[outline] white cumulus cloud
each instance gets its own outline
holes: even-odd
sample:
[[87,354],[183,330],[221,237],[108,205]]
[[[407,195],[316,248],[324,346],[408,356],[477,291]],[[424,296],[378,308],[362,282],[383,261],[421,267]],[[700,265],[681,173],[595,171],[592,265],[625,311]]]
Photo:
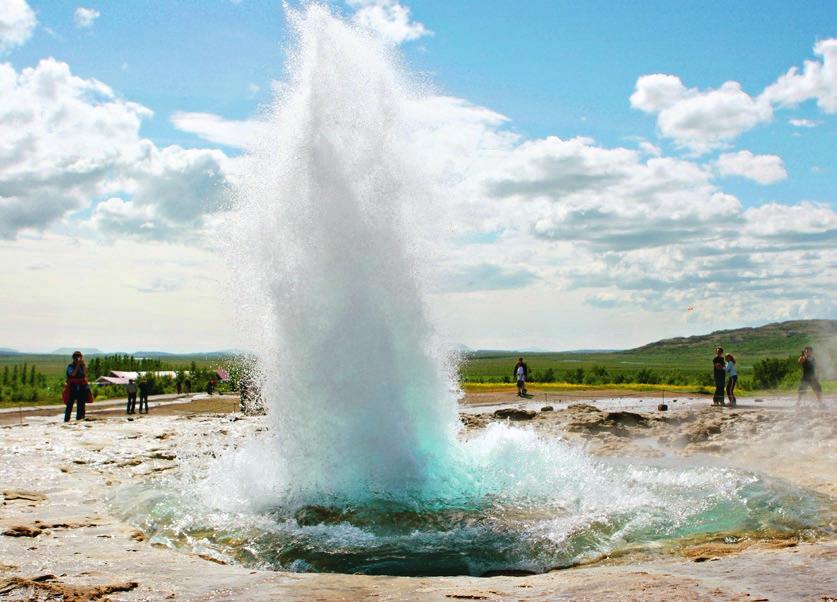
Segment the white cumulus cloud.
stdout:
[[796,127],[813,128],[819,126],[823,122],[814,120],[799,118],[801,119],[789,119],[790,124]]
[[794,107],[805,101],[814,99],[821,110],[826,113],[837,113],[837,39],[832,38],[817,42],[814,48],[814,53],[822,57],[822,61],[805,61],[802,70],[793,67],[773,84],[767,87],[761,95],[768,101],[781,106]]
[[[727,146],[742,133],[772,120],[775,107],[794,107],[808,100],[814,100],[824,113],[837,113],[837,38],[818,41],[813,50],[822,60],[805,61],[803,68],[793,67],[757,96],[748,95],[737,81],[726,81],[720,88],[703,90],[686,87],[675,74],[652,74],[639,77],[630,100],[632,107],[656,116],[660,135],[673,140],[679,146],[700,154]],[[814,127],[818,122],[804,119],[791,119],[790,123],[798,127]]]
[[[233,163],[220,150],[161,148],[139,135],[141,122],[153,114],[147,107],[120,98],[104,82],[73,76],[68,64],[45,58],[37,66],[17,71],[9,64],[0,64],[0,187],[0,238],[14,238],[23,230],[43,230],[77,210],[86,207],[102,196],[118,197],[169,224],[200,222],[200,216],[218,210],[223,183],[233,170]],[[152,235],[146,228],[137,231],[137,235]],[[112,203],[103,209],[113,209],[116,204]],[[160,227],[152,234],[159,238]]]
[[0,55],[7,53],[13,48],[22,45],[30,38],[37,23],[36,15],[25,0],[3,0],[0,4]]
[[175,112],[170,119],[171,123],[179,130],[195,134],[201,138],[215,143],[238,148],[247,148],[253,145],[264,128],[264,123],[257,120],[228,120],[214,114],[198,112]]
[[630,100],[632,106],[645,112],[657,115],[657,124],[661,135],[674,140],[678,145],[698,153],[704,153],[727,145],[740,134],[772,119],[772,108],[768,101],[752,97],[743,91],[737,82],[725,82],[720,88],[701,91],[695,88],[686,88],[678,77],[672,75],[655,74],[639,77]]
[[96,19],[100,17],[100,13],[97,9],[82,7],[77,7],[74,13],[74,19],[75,25],[79,28],[91,28]]
[[409,8],[401,4],[396,0],[347,0],[347,4],[356,11],[353,18],[354,22],[367,29],[376,33],[384,40],[390,43],[399,44],[405,41],[413,40],[433,34],[422,23],[412,20]]
[[747,178],[762,184],[770,184],[787,178],[787,174],[781,157],[774,155],[755,155],[746,149],[735,153],[728,153],[720,155],[715,163],[718,173],[723,176],[739,176]]

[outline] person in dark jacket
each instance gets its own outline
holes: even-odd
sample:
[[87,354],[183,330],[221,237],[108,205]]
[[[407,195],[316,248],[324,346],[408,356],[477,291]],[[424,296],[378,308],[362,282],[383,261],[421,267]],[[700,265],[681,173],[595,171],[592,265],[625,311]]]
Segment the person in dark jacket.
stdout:
[[726,374],[724,354],[723,348],[719,347],[715,349],[715,356],[713,359],[713,375],[715,387],[715,391],[713,397],[713,405],[725,406],[725,378]]
[[140,395],[139,402],[139,413],[142,414],[143,412],[143,405],[144,405],[146,415],[148,412],[148,397],[151,386],[151,384],[146,377],[143,377],[139,384],[139,391]]
[[822,407],[822,389],[816,374],[816,362],[814,356],[812,346],[806,346],[800,355],[799,362],[803,372],[801,380],[798,389],[798,397],[797,406],[801,405],[802,398],[803,394],[808,387],[811,387],[815,393],[818,402]]
[[80,351],[75,351],[72,356],[72,363],[68,365],[66,370],[68,395],[65,401],[65,406],[64,422],[69,422],[71,417],[73,404],[76,403],[76,420],[81,420],[85,419],[86,405],[91,395],[87,379],[87,370],[83,355]]
[[528,380],[528,368],[522,357],[520,357],[513,370],[513,376],[516,382],[518,391],[518,396],[522,397],[526,395],[526,391],[525,384]]

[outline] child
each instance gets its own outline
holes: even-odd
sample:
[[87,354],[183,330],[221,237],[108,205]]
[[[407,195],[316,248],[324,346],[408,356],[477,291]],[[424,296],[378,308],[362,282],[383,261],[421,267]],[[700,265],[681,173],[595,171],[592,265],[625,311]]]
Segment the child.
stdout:
[[728,397],[730,407],[736,407],[736,399],[734,391],[737,381],[737,373],[735,365],[735,357],[731,354],[726,354],[725,358],[726,362],[725,368],[727,376],[726,392]]

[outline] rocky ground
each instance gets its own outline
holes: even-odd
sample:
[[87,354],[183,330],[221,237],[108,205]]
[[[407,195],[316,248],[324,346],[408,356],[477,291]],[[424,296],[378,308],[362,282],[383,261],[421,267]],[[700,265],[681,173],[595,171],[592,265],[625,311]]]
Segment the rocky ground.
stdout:
[[[824,600],[837,598],[837,546],[829,523],[813,541],[790,539],[745,539],[728,543],[722,538],[687,541],[664,553],[640,551],[570,569],[530,576],[415,578],[270,572],[222,564],[214,557],[157,547],[143,533],[112,514],[106,501],[116,488],[178,470],[187,450],[233,448],[264,427],[262,418],[234,415],[235,400],[218,398],[154,409],[150,415],[129,419],[115,410],[90,413],[91,420],[63,425],[57,416],[18,415],[1,426],[0,598],[14,600],[162,600],[298,600],[409,599],[435,600],[564,599]],[[656,400],[599,399],[552,402],[552,411],[530,401],[519,408],[514,396],[469,397],[461,415],[467,437],[495,420],[508,420],[548,437],[559,437],[582,444],[593,454],[639,458],[670,456],[731,465],[776,476],[833,498],[837,497],[837,446],[834,401],[825,409],[807,407],[798,411],[788,399],[749,400],[736,410],[710,407],[704,399],[671,400],[668,411],[657,411]]]

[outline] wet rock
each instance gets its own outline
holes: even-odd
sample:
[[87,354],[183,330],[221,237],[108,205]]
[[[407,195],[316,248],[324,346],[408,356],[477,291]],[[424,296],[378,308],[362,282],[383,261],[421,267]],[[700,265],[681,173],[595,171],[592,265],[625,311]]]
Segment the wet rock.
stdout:
[[209,561],[217,564],[226,565],[227,563],[223,560],[214,557],[206,554],[198,554],[198,555],[201,559]]
[[517,421],[530,420],[536,416],[536,412],[533,410],[514,408],[502,408],[495,411],[492,415],[496,418]]
[[666,404],[658,404],[657,409],[659,411],[667,411],[668,409],[668,405]]
[[171,461],[176,459],[176,454],[172,453],[162,452],[158,452],[149,455],[150,458],[155,459],[167,460]]
[[44,575],[34,578],[28,578],[16,576],[6,579],[0,579],[0,597],[9,597],[13,599],[34,600],[57,599],[66,602],[84,602],[92,600],[100,600],[113,593],[131,591],[138,587],[138,583],[133,581],[113,584],[93,586],[74,586],[57,581],[55,575]]
[[36,537],[42,533],[42,529],[36,526],[24,525],[13,525],[4,531],[3,535],[11,537]]
[[477,429],[485,427],[490,421],[490,415],[484,414],[474,414],[462,413],[460,416],[460,420],[467,429]]
[[626,411],[617,411],[615,412],[608,412],[606,416],[606,420],[625,426],[646,426],[648,421],[644,415]]
[[554,411],[554,407],[550,405],[548,405],[541,408],[541,412],[550,412]]
[[5,501],[21,500],[23,501],[40,502],[46,500],[46,496],[36,492],[17,490],[7,490],[3,492],[3,497]]

